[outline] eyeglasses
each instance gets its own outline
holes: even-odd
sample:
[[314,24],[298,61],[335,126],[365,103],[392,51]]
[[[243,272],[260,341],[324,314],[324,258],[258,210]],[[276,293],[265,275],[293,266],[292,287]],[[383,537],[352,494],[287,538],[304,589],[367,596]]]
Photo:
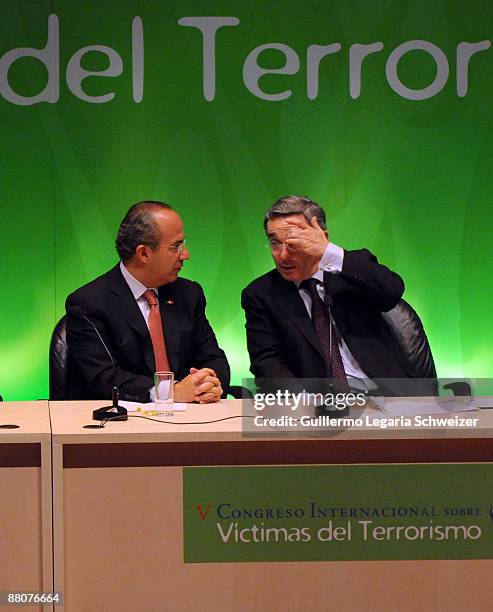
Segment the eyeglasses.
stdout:
[[186,240],[183,240],[181,243],[177,244],[170,245],[164,244],[160,244],[157,246],[162,246],[168,248],[171,252],[176,253],[181,253],[186,246]]
[[286,243],[273,239],[268,241],[269,242],[265,245],[267,249],[268,248],[273,252],[277,252],[281,250],[284,245],[288,251],[294,250],[293,249],[293,247],[289,247],[291,246]]

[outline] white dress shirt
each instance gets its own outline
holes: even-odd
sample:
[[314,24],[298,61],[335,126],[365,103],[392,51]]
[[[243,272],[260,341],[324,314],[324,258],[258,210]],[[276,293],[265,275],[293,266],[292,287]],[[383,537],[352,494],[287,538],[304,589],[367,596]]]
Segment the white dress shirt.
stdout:
[[[148,288],[137,279],[127,270],[122,262],[120,262],[120,270],[132,293],[143,316],[147,326],[149,329],[149,322],[150,306],[146,299],[143,297]],[[159,384],[164,396],[166,394],[169,384],[165,380]],[[155,387],[153,386],[149,389],[151,402],[155,402]],[[152,288],[155,292],[157,297],[158,293],[157,288]]]
[[[120,269],[124,278],[128,285],[146,322],[147,327],[149,327],[149,322],[150,306],[144,297],[144,293],[149,289],[138,280],[127,270],[122,262],[120,262]],[[158,293],[157,288],[152,288],[155,292],[157,297]]]

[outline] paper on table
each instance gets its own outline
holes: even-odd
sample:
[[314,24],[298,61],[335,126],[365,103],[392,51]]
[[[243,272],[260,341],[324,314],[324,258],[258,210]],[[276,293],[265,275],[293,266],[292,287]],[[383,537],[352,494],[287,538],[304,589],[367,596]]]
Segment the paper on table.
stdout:
[[187,403],[180,403],[176,402],[172,404],[165,404],[158,406],[153,402],[142,403],[123,400],[119,400],[119,405],[127,409],[128,412],[135,412],[139,411],[142,412],[146,411],[159,412],[183,412],[187,410]]
[[458,396],[456,397],[390,398],[378,397],[372,398],[375,404],[385,413],[392,416],[404,416],[448,414],[475,410],[482,407],[490,407],[492,404],[492,397],[480,397],[474,398]]
[[483,397],[473,398],[472,402],[477,408],[484,409],[493,409],[493,397],[489,396],[485,396]]

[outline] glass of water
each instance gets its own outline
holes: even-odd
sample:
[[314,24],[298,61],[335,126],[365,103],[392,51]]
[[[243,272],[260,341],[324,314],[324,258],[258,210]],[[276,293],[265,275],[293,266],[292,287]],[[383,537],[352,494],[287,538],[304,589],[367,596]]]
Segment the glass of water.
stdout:
[[156,372],[154,376],[155,394],[155,401],[156,411],[160,412],[164,412],[172,415],[173,405],[174,372]]

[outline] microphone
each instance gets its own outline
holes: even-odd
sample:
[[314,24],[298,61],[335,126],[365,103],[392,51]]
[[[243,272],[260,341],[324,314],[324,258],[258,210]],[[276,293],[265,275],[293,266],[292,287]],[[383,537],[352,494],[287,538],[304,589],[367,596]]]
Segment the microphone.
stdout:
[[128,415],[127,410],[123,407],[119,405],[119,390],[117,386],[114,386],[112,390],[112,405],[97,409],[93,411],[93,420],[101,421],[105,420],[120,421],[124,421],[128,420]]
[[[333,305],[333,300],[332,296],[328,293],[327,289],[324,284],[324,300],[323,298],[324,305],[327,311],[329,322],[329,362],[332,366],[332,353],[333,349],[332,344],[333,339],[332,336],[334,332],[333,328],[334,324],[331,309]],[[332,372],[330,372],[331,379],[330,386],[331,391],[333,387]]]
[[114,368],[116,368],[115,362],[109,350],[100,333],[95,325],[84,312],[83,309],[76,305],[72,310],[75,315],[81,317],[89,323],[96,333],[99,339],[110,359]]
[[326,308],[327,309],[331,310],[330,309],[333,305],[333,299],[331,295],[325,290],[324,293],[324,304]]
[[[117,421],[124,421],[128,420],[127,410],[123,407],[119,406],[119,390],[117,386],[113,386],[112,393],[112,405],[99,408],[93,411],[93,420],[103,421],[104,420],[109,419]],[[94,329],[112,364],[116,370],[116,366],[113,357],[96,326],[79,306],[75,306],[72,310],[75,315],[84,319]],[[115,416],[112,416],[113,412]]]

